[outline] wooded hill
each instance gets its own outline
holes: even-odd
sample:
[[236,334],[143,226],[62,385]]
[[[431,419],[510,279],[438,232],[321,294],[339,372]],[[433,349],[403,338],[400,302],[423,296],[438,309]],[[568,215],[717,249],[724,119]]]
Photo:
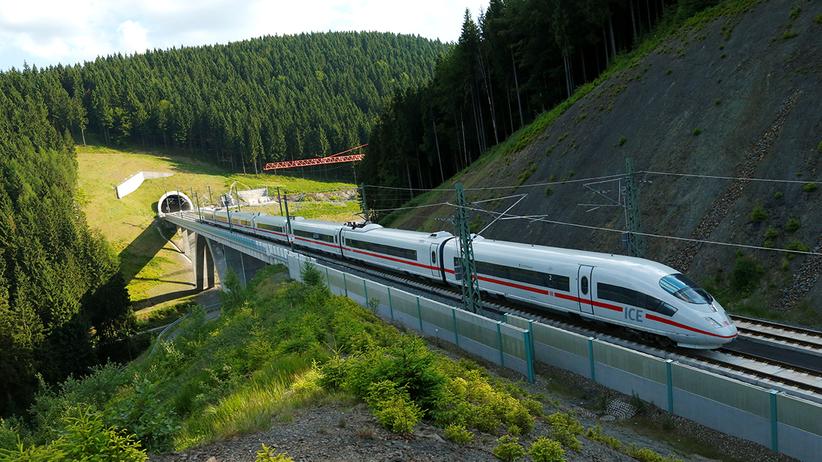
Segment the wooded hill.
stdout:
[[94,133],[105,144],[126,144],[187,150],[194,156],[240,171],[257,171],[263,162],[327,155],[365,142],[375,117],[396,90],[418,85],[431,78],[435,61],[448,47],[442,43],[415,36],[370,32],[331,32],[257,38],[229,44],[156,50],[130,56],[117,55],[102,57],[82,65],[52,67],[42,70],[27,67],[7,72],[11,77],[21,74],[44,94],[48,117],[59,133],[69,130],[78,142],[85,141],[86,130]]
[[[454,202],[453,181],[464,183],[469,201],[484,201],[475,207],[502,213],[518,199],[511,195],[528,194],[507,213],[534,218],[499,220],[482,234],[488,238],[622,254],[630,253],[622,241],[626,221],[619,192],[626,182],[597,183],[596,178],[626,172],[625,158],[632,158],[638,190],[639,231],[657,235],[796,251],[822,251],[819,166],[822,161],[822,113],[818,109],[822,84],[822,3],[785,0],[728,0],[705,10],[674,27],[666,26],[642,41],[637,49],[618,58],[604,74],[485,154],[436,190],[419,196],[405,206],[426,206],[418,209],[401,210],[381,221],[387,226],[428,231],[450,230],[455,208],[440,203]],[[645,236],[646,257],[666,263],[701,283],[732,312],[822,326],[822,308],[816,300],[822,297],[822,259],[817,256],[677,240],[667,237]],[[385,190],[375,187],[366,189],[372,208],[390,208],[393,201],[410,198],[408,190]],[[496,216],[478,211],[471,216],[472,229],[479,232]],[[732,180],[753,177],[777,181]],[[373,139],[371,155],[379,148]],[[706,175],[696,177],[669,174]]]
[[433,80],[425,85],[407,88],[397,94],[392,105],[382,115],[370,138],[369,155],[361,167],[359,176],[373,184],[419,188],[433,188],[478,158],[481,154],[533,120],[537,116],[572,95],[576,88],[594,80],[622,53],[632,49],[662,21],[669,23],[681,21],[719,0],[491,0],[486,11],[475,21],[467,11],[457,45],[437,66]]

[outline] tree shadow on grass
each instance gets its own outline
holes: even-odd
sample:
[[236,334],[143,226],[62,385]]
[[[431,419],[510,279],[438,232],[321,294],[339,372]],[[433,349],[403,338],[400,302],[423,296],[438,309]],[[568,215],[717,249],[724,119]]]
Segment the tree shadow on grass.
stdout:
[[173,228],[162,222],[155,220],[148,226],[125,248],[120,252],[119,257],[123,278],[128,283],[148,265],[149,263],[165,245],[167,241],[165,237],[171,233]]

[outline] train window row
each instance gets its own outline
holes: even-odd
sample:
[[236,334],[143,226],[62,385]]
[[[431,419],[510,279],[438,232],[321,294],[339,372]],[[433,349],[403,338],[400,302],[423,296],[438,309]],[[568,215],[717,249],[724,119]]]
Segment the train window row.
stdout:
[[300,230],[294,230],[293,233],[295,236],[299,236],[312,239],[331,243],[335,242],[333,235],[328,235],[316,233]]
[[630,289],[605,283],[597,283],[597,294],[598,298],[624,304],[630,305],[669,316],[673,316],[676,313],[677,309],[670,305],[652,296]]
[[417,251],[413,249],[409,249],[363,241],[346,238],[345,242],[350,247],[366,250],[411,260],[417,260]]
[[251,224],[252,223],[248,220],[242,219],[233,219],[232,221],[236,224],[242,225],[245,226],[250,226]]
[[[570,291],[570,286],[569,277],[565,276],[512,267],[487,262],[475,261],[477,273],[506,279],[554,289],[564,291]],[[455,257],[455,268],[459,263]]]
[[266,230],[279,232],[283,233],[283,227],[279,226],[262,223],[257,223],[257,228],[263,229]]
[[217,221],[224,222],[222,223],[227,223],[227,218],[224,216],[218,215],[214,215],[214,219]]

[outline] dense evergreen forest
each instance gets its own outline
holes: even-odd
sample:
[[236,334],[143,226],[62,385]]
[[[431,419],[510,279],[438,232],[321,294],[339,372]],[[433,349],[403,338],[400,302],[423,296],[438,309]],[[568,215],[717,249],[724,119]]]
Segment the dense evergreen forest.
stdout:
[[[406,188],[433,188],[470,164],[489,148],[499,143],[542,113],[570,97],[576,88],[597,78],[619,54],[631,49],[662,21],[680,21],[720,0],[491,0],[476,22],[467,11],[458,43],[437,65],[434,77],[429,83],[399,90],[371,133],[368,155],[359,167],[359,178],[368,178],[370,184]],[[370,208],[377,209],[395,206],[410,198],[409,194],[376,190],[367,196]]]
[[50,384],[64,379],[70,374],[82,374],[94,365],[109,360],[127,360],[133,351],[127,337],[132,333],[134,320],[129,305],[129,297],[114,257],[102,237],[90,232],[75,199],[77,170],[72,139],[68,133],[57,130],[50,119],[49,101],[53,74],[0,73],[0,352],[0,415],[25,410],[40,380]]
[[22,73],[40,85],[51,122],[61,132],[68,129],[78,142],[84,142],[88,131],[95,133],[103,143],[182,148],[195,157],[220,164],[238,171],[258,171],[262,162],[319,156],[364,143],[377,115],[396,90],[421,84],[431,78],[436,60],[447,48],[444,44],[414,36],[369,32],[343,32],[257,38],[231,44],[152,51],[131,56],[113,55],[81,65],[53,67],[40,71],[26,67]]

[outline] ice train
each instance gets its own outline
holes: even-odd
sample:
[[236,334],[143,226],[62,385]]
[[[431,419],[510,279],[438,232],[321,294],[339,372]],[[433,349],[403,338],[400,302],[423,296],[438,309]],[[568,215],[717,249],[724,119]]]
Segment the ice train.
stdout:
[[[717,300],[684,275],[660,263],[640,258],[487,239],[476,237],[473,242],[476,269],[481,291],[538,307],[577,314],[582,317],[617,325],[659,338],[667,338],[680,347],[699,349],[715,349],[737,337],[737,330]],[[353,260],[454,285],[459,285],[458,242],[450,232],[427,233],[386,228],[376,224],[340,224],[292,217],[290,231],[285,217],[253,213],[203,209],[200,220],[208,224],[225,227],[279,242],[333,255],[340,259]]]

